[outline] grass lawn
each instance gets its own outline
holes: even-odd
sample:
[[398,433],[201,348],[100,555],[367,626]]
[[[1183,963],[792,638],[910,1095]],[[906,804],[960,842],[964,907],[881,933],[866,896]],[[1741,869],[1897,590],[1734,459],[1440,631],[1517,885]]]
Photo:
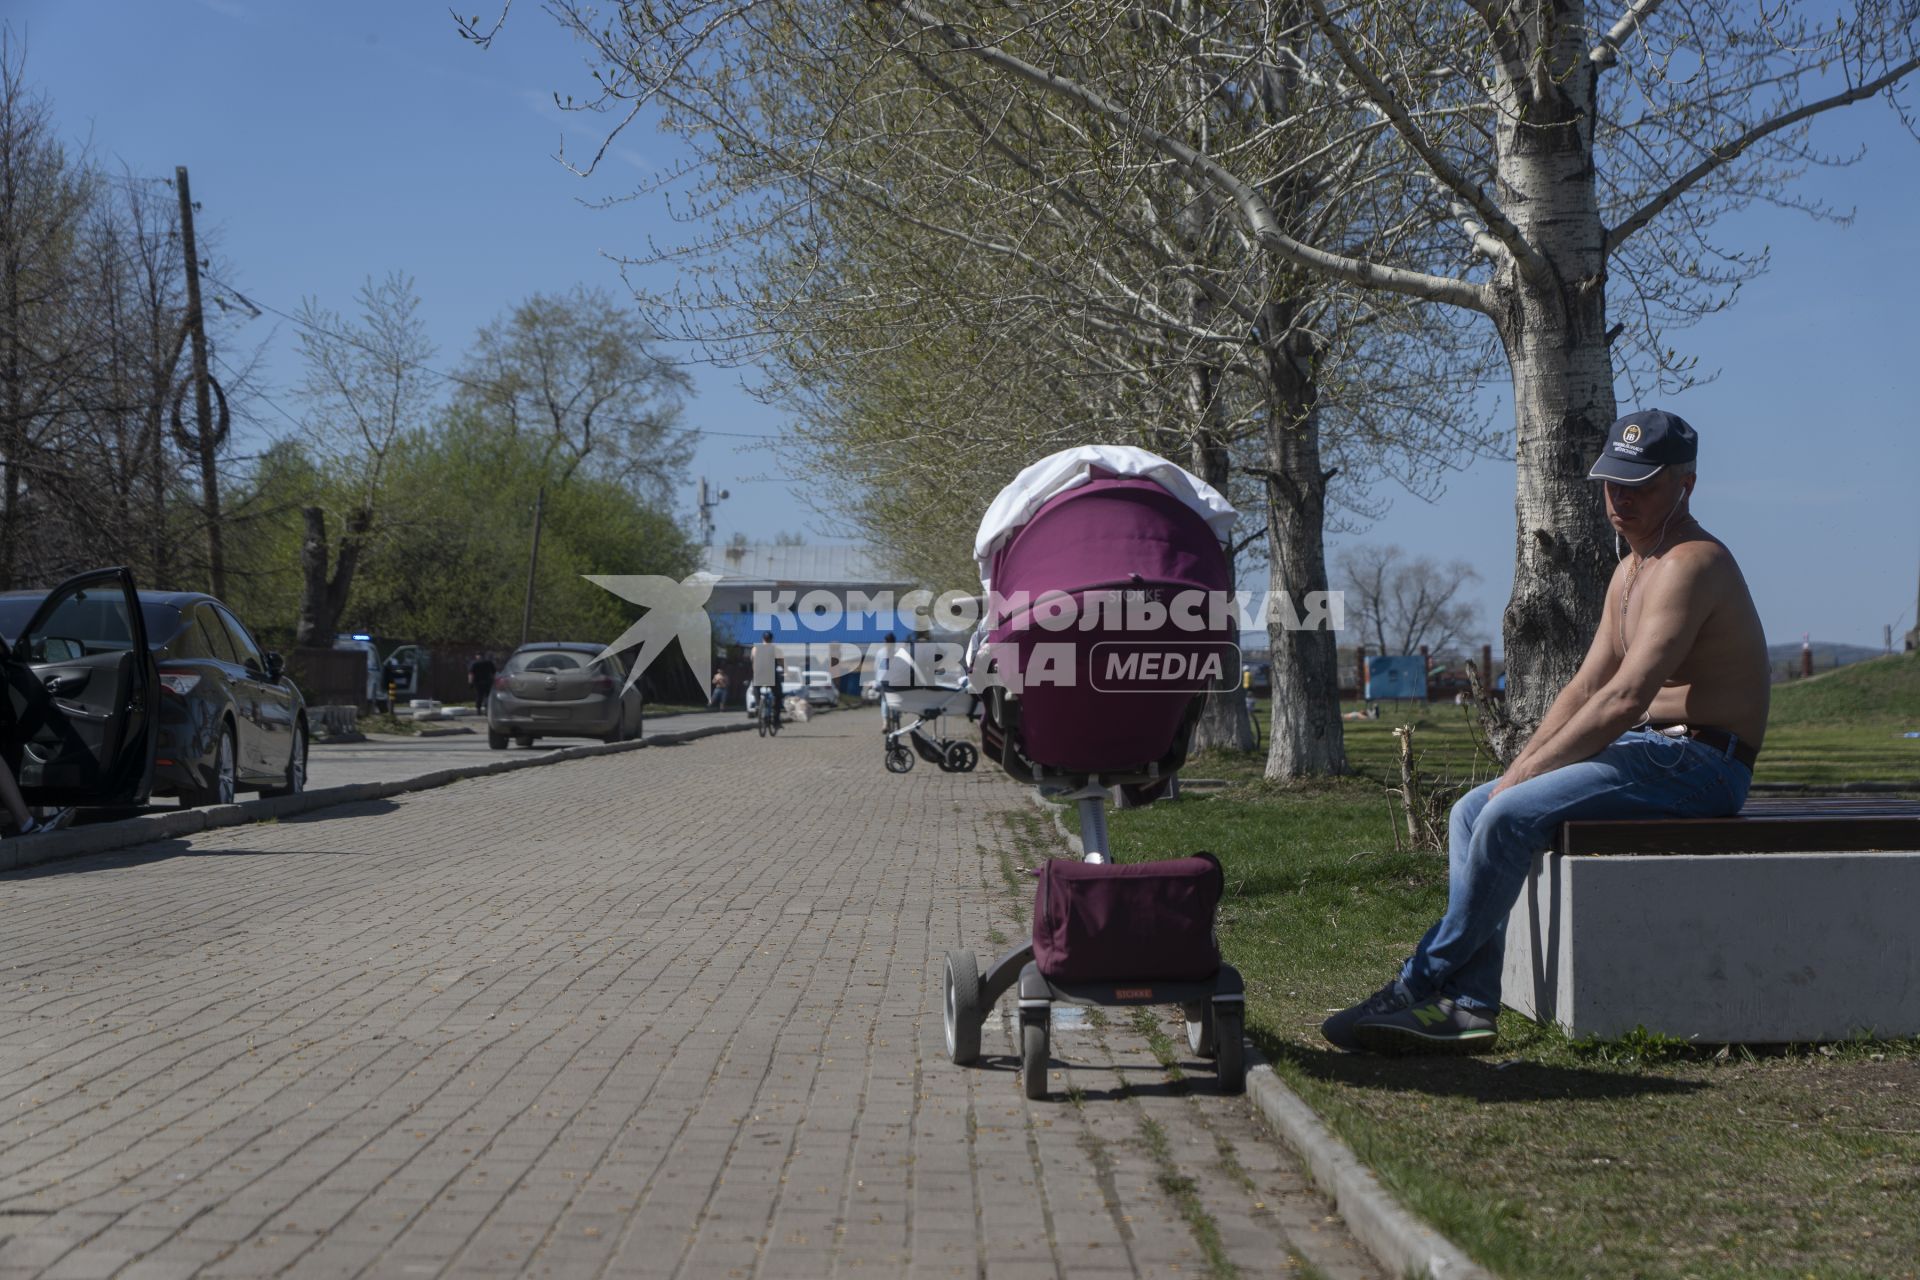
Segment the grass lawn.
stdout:
[[[1920,794],[1920,739],[1902,736],[1920,732],[1920,655],[1902,654],[1856,664],[1804,680],[1774,686],[1767,736],[1754,778],[1758,783],[1807,783],[1824,786],[1861,781],[1911,783]],[[1466,709],[1448,703],[1384,702],[1381,719],[1345,722],[1346,744],[1352,766],[1361,776],[1398,783],[1398,762],[1395,726],[1413,724],[1421,774],[1431,780],[1483,782],[1498,770],[1477,747]],[[1208,775],[1212,766],[1196,761],[1184,772],[1193,777]],[[1270,708],[1262,702],[1257,710],[1264,730]]]
[[[1384,781],[1398,778],[1390,707],[1379,722],[1349,722],[1349,747],[1361,777],[1282,788],[1258,780],[1260,760],[1216,754],[1191,761],[1185,776],[1226,779],[1227,788],[1112,816],[1116,853],[1128,860],[1210,849],[1223,859],[1229,882],[1220,924],[1224,949],[1248,979],[1250,1032],[1282,1075],[1406,1201],[1490,1268],[1511,1277],[1894,1277],[1920,1274],[1920,1040],[1761,1050],[1698,1048],[1650,1038],[1583,1044],[1505,1013],[1500,1052],[1481,1059],[1391,1060],[1341,1054],[1323,1045],[1316,1028],[1325,1015],[1384,983],[1445,904],[1443,857],[1395,850]],[[1900,725],[1920,729],[1920,659],[1900,658],[1856,676],[1868,693],[1818,680],[1780,690],[1760,776],[1777,780],[1920,779],[1920,743],[1892,736]],[[1415,719],[1423,773],[1464,781],[1474,771],[1471,735],[1449,704]]]

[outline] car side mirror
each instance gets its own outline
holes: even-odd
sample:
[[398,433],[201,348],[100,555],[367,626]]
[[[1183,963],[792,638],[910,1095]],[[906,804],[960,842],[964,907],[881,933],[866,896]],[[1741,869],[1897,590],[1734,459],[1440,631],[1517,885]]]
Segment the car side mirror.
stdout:
[[285,670],[284,657],[279,652],[270,651],[265,654],[265,671],[269,680],[279,680]]
[[70,638],[49,636],[42,638],[36,647],[38,660],[44,662],[62,662],[77,661],[85,656],[84,647],[80,641]]

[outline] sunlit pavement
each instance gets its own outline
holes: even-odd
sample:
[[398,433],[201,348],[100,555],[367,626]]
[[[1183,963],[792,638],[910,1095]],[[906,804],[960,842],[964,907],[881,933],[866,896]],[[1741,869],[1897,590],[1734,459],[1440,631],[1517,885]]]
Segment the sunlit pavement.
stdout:
[[[539,737],[530,749],[510,744],[500,752],[489,749],[483,719],[469,719],[428,722],[431,735],[369,735],[365,743],[315,743],[309,751],[309,787],[319,788],[410,777],[502,759],[542,755],[567,748],[592,744],[593,738]],[[723,725],[731,727],[749,723],[743,711],[648,716],[643,723],[643,739]]]
[[847,711],[792,727],[771,741],[743,733],[577,760],[0,876],[7,960],[0,1016],[0,1274],[146,1277],[204,1275],[1115,1276],[1207,1273],[1206,1237],[1245,1275],[1288,1274],[1291,1248],[1334,1278],[1373,1274],[1341,1226],[1239,1099],[1216,1098],[1205,1066],[1177,1088],[1124,1018],[1055,1033],[1051,1102],[1024,1100],[1006,1025],[991,1019],[980,1066],[955,1068],[943,1056],[937,957],[1021,932],[1000,875],[1003,850],[1018,865],[1004,814],[1032,812],[1017,789],[996,773],[883,772],[876,714]]

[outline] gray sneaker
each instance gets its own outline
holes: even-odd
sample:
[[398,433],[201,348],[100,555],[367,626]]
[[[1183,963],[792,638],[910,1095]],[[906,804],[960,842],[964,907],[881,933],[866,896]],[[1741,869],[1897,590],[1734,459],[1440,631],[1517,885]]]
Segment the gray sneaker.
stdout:
[[1362,1047],[1353,1034],[1355,1026],[1361,1019],[1391,1014],[1409,1007],[1413,1002],[1412,996],[1402,981],[1396,978],[1360,1003],[1334,1014],[1323,1022],[1321,1029],[1324,1038],[1336,1047],[1349,1051],[1359,1051]]
[[26,825],[18,829],[14,834],[20,836],[48,833],[69,826],[75,815],[75,810],[71,807],[43,809],[39,817],[30,816]]
[[1349,1032],[1361,1049],[1380,1054],[1461,1054],[1485,1052],[1494,1048],[1498,1037],[1494,1019],[1474,1010],[1459,1006],[1450,998],[1436,997],[1406,1005],[1396,1010],[1363,1015],[1355,1019]]

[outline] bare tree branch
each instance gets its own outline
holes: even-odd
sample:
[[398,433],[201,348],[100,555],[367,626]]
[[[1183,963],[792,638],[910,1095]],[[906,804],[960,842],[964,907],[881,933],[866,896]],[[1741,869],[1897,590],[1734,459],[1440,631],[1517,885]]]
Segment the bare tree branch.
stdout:
[[1660,7],[1662,0],[1632,0],[1623,16],[1603,35],[1588,55],[1590,61],[1600,67],[1605,68],[1617,65],[1619,48],[1644,21]]
[[1671,183],[1621,223],[1607,232],[1606,249],[1609,256],[1625,241],[1702,180],[1738,157],[1760,140],[1821,113],[1858,102],[1877,94],[1920,68],[1920,55],[1900,63],[1872,80],[1816,102],[1809,103],[1754,126],[1733,140],[1711,146],[1706,157]]
[[1341,62],[1406,143],[1417,154],[1447,191],[1470,208],[1491,235],[1531,281],[1544,282],[1552,272],[1541,255],[1491,198],[1433,146],[1408,115],[1408,111],[1388,87],[1357,56],[1321,0],[1309,0],[1321,31]]
[[1259,192],[1210,157],[1175,137],[1153,128],[1092,89],[1071,78],[1034,65],[996,46],[977,42],[930,15],[909,0],[883,0],[886,5],[912,18],[923,31],[938,37],[956,52],[964,53],[1077,104],[1110,123],[1132,131],[1155,150],[1177,162],[1198,181],[1218,189],[1239,210],[1256,242],[1284,261],[1360,287],[1380,288],[1425,300],[1442,302],[1485,312],[1492,302],[1482,286],[1457,278],[1438,276],[1337,254],[1295,241],[1282,230],[1273,210]]

